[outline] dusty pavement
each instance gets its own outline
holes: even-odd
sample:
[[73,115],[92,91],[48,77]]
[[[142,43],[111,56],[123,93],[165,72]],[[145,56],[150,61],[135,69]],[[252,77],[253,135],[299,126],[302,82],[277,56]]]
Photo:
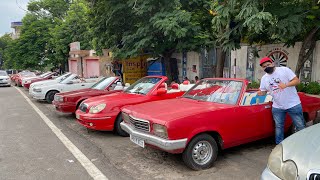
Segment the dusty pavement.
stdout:
[[[195,171],[191,170],[185,166],[180,155],[173,155],[149,148],[141,148],[130,142],[129,138],[120,137],[110,132],[89,131],[77,123],[73,115],[69,114],[64,114],[56,112],[53,105],[31,99],[32,101],[70,140],[77,147],[88,157],[103,174],[110,179],[219,179],[223,180],[240,179],[259,179],[261,174],[267,163],[267,159],[271,151],[274,146],[272,138],[267,139],[222,151],[219,155],[214,167],[203,171]],[[28,126],[30,131],[25,131],[26,135],[33,132],[46,131],[50,134],[50,130],[42,123],[39,117],[29,106],[17,90],[12,87],[10,88],[0,88],[0,101],[2,105],[5,102],[10,102],[10,110],[20,115],[26,116],[25,121],[29,119],[38,123]],[[66,168],[65,171],[81,176],[81,179],[90,179],[85,170],[79,166],[80,170]],[[0,159],[0,174],[5,170],[2,166],[3,160],[3,155],[2,151],[4,146],[10,146],[12,142],[7,142],[3,145],[3,142],[1,138]],[[14,132],[14,128],[6,126],[19,126],[20,122],[16,121],[9,124],[2,123],[0,131],[10,128]],[[8,121],[6,117],[0,116],[1,122]],[[27,91],[20,88],[29,98]],[[52,151],[53,147],[48,146],[48,151]],[[79,179],[75,177],[64,178],[65,179]],[[74,157],[74,164],[79,164]],[[42,178],[28,177],[31,179],[40,179]],[[12,136],[12,133],[7,133],[6,136]],[[15,100],[11,100],[11,97],[15,97]],[[62,151],[68,151],[61,147]],[[47,143],[51,144],[49,139]],[[10,156],[8,158],[15,158]],[[59,177],[53,179],[60,179]],[[43,140],[47,139],[43,137]]]

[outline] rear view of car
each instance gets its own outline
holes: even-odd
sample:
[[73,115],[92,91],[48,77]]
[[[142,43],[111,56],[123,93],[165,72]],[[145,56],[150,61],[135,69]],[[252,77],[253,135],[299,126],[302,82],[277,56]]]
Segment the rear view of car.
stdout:
[[0,71],[0,86],[11,86],[11,80],[9,76],[6,71]]

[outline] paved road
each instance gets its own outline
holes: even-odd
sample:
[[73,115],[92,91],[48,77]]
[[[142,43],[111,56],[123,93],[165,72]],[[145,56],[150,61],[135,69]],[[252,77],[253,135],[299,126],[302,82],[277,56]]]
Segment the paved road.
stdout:
[[[220,154],[217,161],[213,167],[207,170],[201,171],[193,171],[189,169],[183,164],[181,156],[168,154],[149,148],[143,149],[131,143],[128,138],[119,137],[111,132],[103,132],[93,131],[87,132],[87,130],[76,122],[74,117],[70,114],[57,113],[52,105],[33,100],[32,101],[61,131],[89,160],[109,179],[219,179],[223,180],[236,179],[259,179],[261,173],[266,165],[268,157],[274,145],[272,139],[268,139],[226,150]],[[16,89],[12,87],[10,88],[0,88],[0,103],[8,105],[1,107],[0,112],[0,179],[91,179],[91,177],[84,168],[48,127],[39,116]],[[23,91],[27,96],[27,91]]]

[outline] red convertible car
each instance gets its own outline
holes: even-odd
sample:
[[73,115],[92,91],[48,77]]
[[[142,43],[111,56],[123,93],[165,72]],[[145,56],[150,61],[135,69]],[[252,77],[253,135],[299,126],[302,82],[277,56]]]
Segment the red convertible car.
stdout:
[[43,75],[38,76],[34,78],[26,80],[23,84],[24,88],[29,89],[29,88],[32,83],[42,81],[51,79],[58,74],[55,72],[49,72],[47,73],[46,73]]
[[36,77],[36,74],[33,72],[27,71],[24,71],[20,72],[16,75],[13,77],[12,76],[12,80],[15,86],[22,86],[22,79],[25,78]]
[[[77,109],[82,101],[91,97],[99,96],[113,93],[122,91],[123,87],[119,78],[120,77],[110,77],[108,78],[104,78],[95,84],[90,88],[72,91],[61,93],[57,93],[54,97],[53,105],[56,107],[56,110],[61,112],[68,113],[74,113]],[[118,87],[120,83],[121,88],[118,88]]]
[[111,131],[113,130],[117,133],[122,136],[127,136],[128,134],[120,128],[120,121],[122,123],[121,108],[126,105],[132,105],[146,102],[163,100],[166,99],[172,99],[181,96],[185,91],[167,91],[166,86],[166,82],[168,78],[164,76],[148,76],[139,80],[126,89],[125,91],[97,97],[90,98],[82,102],[76,112],[76,116],[79,123],[86,127],[90,129],[105,131]]
[[[271,112],[272,102],[272,98],[270,95],[262,96],[257,96],[256,91],[246,91],[248,81],[240,79],[226,79],[212,78],[202,80],[194,86],[180,98],[169,100],[139,104],[134,106],[127,106],[122,109],[123,122],[120,124],[123,130],[130,134],[130,140],[142,147],[146,145],[171,153],[182,153],[183,160],[187,166],[195,170],[205,169],[211,167],[217,157],[219,150],[224,149],[265,138],[274,135],[274,125]],[[306,121],[313,121],[316,117],[317,111],[320,111],[320,98],[312,97],[299,92]],[[284,129],[288,130],[292,124],[291,120],[287,117]]]

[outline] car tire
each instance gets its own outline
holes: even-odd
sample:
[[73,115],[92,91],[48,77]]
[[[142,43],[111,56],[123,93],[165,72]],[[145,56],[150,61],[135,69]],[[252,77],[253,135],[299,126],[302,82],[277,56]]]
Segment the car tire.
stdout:
[[54,99],[54,95],[59,92],[57,91],[50,91],[46,94],[45,98],[47,102],[51,104]]
[[217,158],[218,152],[218,146],[216,140],[211,136],[207,134],[200,134],[192,139],[188,144],[187,148],[184,151],[182,155],[183,160],[186,165],[190,168],[194,170],[201,170],[210,168],[213,164]]
[[120,113],[116,119],[114,127],[115,132],[119,135],[124,137],[128,137],[129,135],[128,133],[121,128],[120,123],[123,121],[121,113]]

